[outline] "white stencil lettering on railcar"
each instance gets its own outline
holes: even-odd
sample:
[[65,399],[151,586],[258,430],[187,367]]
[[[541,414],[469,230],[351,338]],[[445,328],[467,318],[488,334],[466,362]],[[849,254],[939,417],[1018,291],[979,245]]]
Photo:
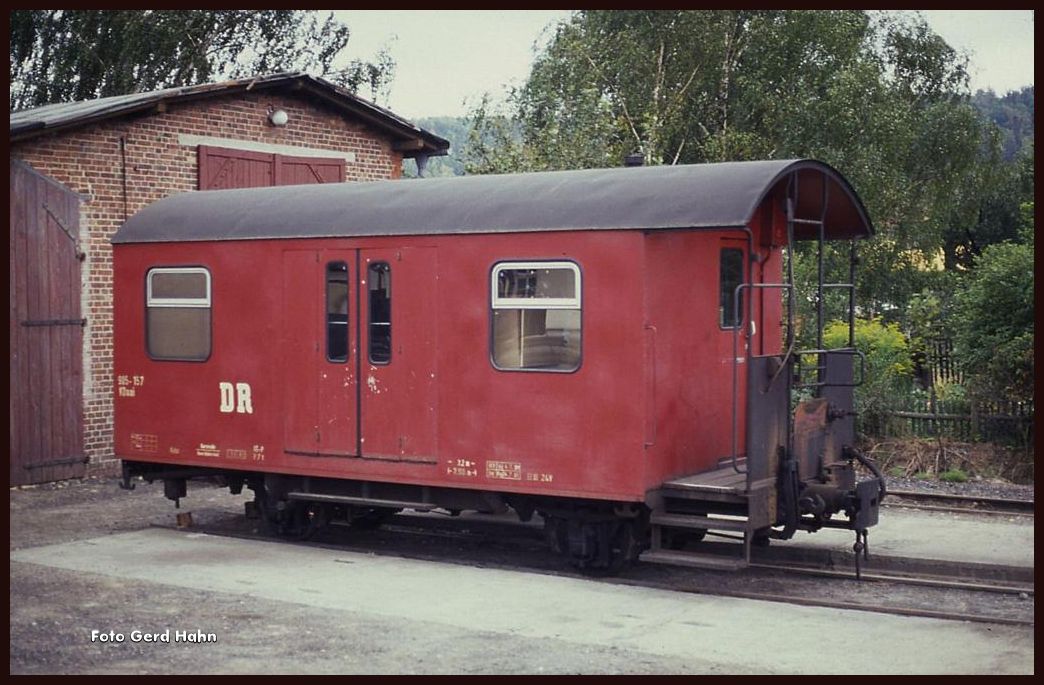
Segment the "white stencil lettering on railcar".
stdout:
[[253,414],[251,394],[251,389],[249,383],[238,382],[234,383],[221,381],[219,383],[220,397],[220,403],[219,408],[222,413],[233,413],[231,412]]

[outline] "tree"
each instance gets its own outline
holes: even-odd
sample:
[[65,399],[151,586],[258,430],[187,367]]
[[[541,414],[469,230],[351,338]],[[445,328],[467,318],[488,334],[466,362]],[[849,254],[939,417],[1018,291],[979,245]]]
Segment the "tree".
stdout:
[[1009,241],[1017,241],[1021,223],[1020,205],[1033,196],[1033,143],[1031,139],[1013,160],[1002,160],[999,131],[993,131],[990,159],[983,159],[975,172],[966,177],[960,190],[976,201],[969,207],[963,208],[963,215],[955,213],[944,232],[944,251],[947,269],[971,270],[973,261],[989,245]]
[[1032,145],[1034,138],[1034,86],[1030,85],[999,97],[991,90],[978,90],[972,98],[973,104],[988,120],[996,124],[1001,132],[1003,154],[1006,160],[1014,159],[1027,145]]
[[287,10],[15,10],[10,12],[11,26],[10,54],[11,62],[10,110],[202,83],[214,80],[285,71],[310,71],[355,91],[366,85],[374,99],[384,95],[394,72],[394,62],[384,50],[372,62],[353,60],[344,67],[335,66],[348,43],[350,29],[329,15],[322,17],[313,11]]
[[[1021,230],[1022,243],[1004,242],[988,246],[974,262],[974,269],[967,277],[957,297],[956,351],[964,369],[969,389],[976,398],[1000,398],[1016,401],[1032,401],[1034,396],[1034,259],[1033,227],[1031,222]],[[1029,205],[1023,216],[1032,217],[1032,205]]]
[[[699,11],[581,11],[559,26],[546,51],[539,56],[525,85],[509,93],[506,112],[496,112],[485,99],[472,113],[473,132],[465,156],[471,173],[618,166],[626,153],[641,150],[650,164],[692,163],[760,158],[814,157],[837,167],[856,187],[878,230],[878,238],[861,250],[859,301],[866,312],[890,316],[932,281],[931,266],[944,244],[944,232],[954,218],[974,217],[981,197],[974,183],[995,164],[983,121],[969,102],[966,60],[930,30],[922,18],[897,18],[858,11],[703,10]],[[847,254],[832,254],[828,256],[829,278],[847,276]]]

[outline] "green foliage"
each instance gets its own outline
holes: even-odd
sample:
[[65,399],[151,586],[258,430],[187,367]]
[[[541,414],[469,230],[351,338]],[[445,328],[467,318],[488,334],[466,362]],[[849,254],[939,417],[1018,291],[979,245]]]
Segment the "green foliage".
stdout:
[[944,333],[943,306],[940,296],[926,288],[910,297],[906,311],[905,328],[909,341],[909,352],[917,373],[927,382],[929,344],[933,339],[942,337]]
[[966,387],[958,383],[941,381],[936,383],[933,387],[940,413],[961,414],[969,414],[971,410],[971,404]]
[[975,270],[967,276],[957,297],[955,346],[958,358],[963,365],[968,386],[974,397],[1031,401],[1034,393],[1034,300],[1033,245],[1006,242],[987,247],[975,261]]
[[1034,220],[1034,202],[1023,202],[1020,206],[1019,242],[1034,246],[1035,241]]
[[911,341],[917,340],[920,346],[926,340],[941,336],[943,332],[943,302],[937,294],[926,288],[911,297],[906,312],[907,331]]
[[374,99],[384,96],[395,66],[387,52],[381,52],[374,61],[353,60],[340,70],[333,66],[347,46],[350,28],[329,16],[303,10],[15,10],[10,13],[11,25],[10,57],[11,65],[10,110],[16,110],[50,104],[203,83],[215,80],[286,71],[310,71],[355,91],[366,85]]
[[468,122],[469,128],[468,137],[462,156],[464,160],[466,173],[506,173],[536,170],[529,158],[530,149],[522,145],[520,124],[501,108],[494,106],[490,97],[487,93],[469,116]]
[[[857,299],[864,315],[899,319],[909,298],[933,284],[940,254],[980,249],[997,235],[1008,235],[1010,214],[1007,205],[985,206],[990,198],[1002,199],[1006,180],[996,170],[1002,161],[1000,138],[970,102],[966,57],[952,49],[919,18],[908,19],[854,10],[808,11],[789,10],[599,11],[579,11],[560,25],[546,50],[538,56],[526,85],[509,93],[505,107],[496,110],[484,99],[470,114],[473,131],[464,155],[470,173],[620,166],[625,155],[640,149],[650,164],[694,163],[726,160],[813,157],[836,167],[854,184],[877,228],[877,238],[861,249]],[[848,259],[831,245],[826,256],[828,281],[847,281]],[[983,226],[972,249],[967,236],[947,237],[953,226],[976,226],[981,213]]]
[[948,224],[943,232],[943,248],[948,269],[971,270],[973,261],[989,245],[1019,238],[1019,228],[1023,221],[1020,205],[1024,199],[1032,197],[1033,179],[1033,146],[1031,141],[1016,159],[1009,163],[1002,162],[997,131],[993,131],[990,140],[989,159],[981,158],[973,172],[962,180],[960,190],[963,195],[978,199],[974,203],[955,206]]
[[958,483],[965,483],[968,479],[968,474],[962,470],[957,468],[953,468],[942,472],[938,474],[938,479],[945,482]]
[[1001,132],[1002,149],[1005,160],[1012,160],[1027,146],[1032,146],[1034,139],[1034,121],[1035,113],[1034,86],[1030,85],[1016,91],[1012,91],[1002,96],[998,96],[991,90],[978,90],[972,98],[972,102],[982,115],[997,126]]
[[[912,370],[907,341],[896,323],[883,324],[877,319],[856,319],[854,335],[856,347],[866,356],[867,376],[882,376],[892,378],[908,378]],[[827,349],[847,347],[849,330],[847,322],[833,321],[824,328],[824,344]]]
[[[870,434],[880,434],[886,412],[891,408],[896,395],[910,392],[913,367],[906,339],[896,323],[884,324],[878,319],[856,319],[854,332],[855,346],[865,357],[865,371],[862,385],[855,389],[856,410],[859,414],[862,431]],[[827,349],[848,347],[848,322],[834,321],[825,327],[823,341]]]

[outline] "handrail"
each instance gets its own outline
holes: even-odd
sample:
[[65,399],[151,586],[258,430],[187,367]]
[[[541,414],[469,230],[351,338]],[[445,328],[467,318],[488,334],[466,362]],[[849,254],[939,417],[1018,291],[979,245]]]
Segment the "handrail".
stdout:
[[[740,328],[746,328],[746,324],[751,323],[743,316],[733,329],[733,347],[732,362],[733,372],[732,377],[731,454],[731,462],[733,470],[738,473],[747,473],[746,469],[741,470],[737,463],[738,431],[738,337]],[[792,291],[794,285],[783,283],[741,283],[735,289],[733,295],[733,311],[739,312],[742,291],[747,288],[754,289],[767,289],[774,288]],[[749,343],[744,358],[749,360],[751,356]],[[747,333],[748,342],[755,333]]]
[[[834,348],[832,349],[813,349],[799,350],[794,353],[798,361],[800,371],[800,359],[802,355],[837,353],[841,353],[859,357],[860,361],[860,374],[858,382],[846,383],[828,383],[824,381],[818,381],[814,383],[800,383],[792,387],[795,388],[851,387],[860,387],[866,380],[866,354],[857,348]],[[816,369],[821,371],[824,367],[817,363]]]

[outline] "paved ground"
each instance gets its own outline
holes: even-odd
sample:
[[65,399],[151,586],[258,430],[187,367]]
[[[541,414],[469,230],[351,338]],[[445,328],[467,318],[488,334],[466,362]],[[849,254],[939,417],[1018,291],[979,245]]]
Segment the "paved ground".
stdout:
[[[156,485],[125,494],[114,490],[113,482],[88,482],[77,487],[11,491],[11,673],[931,673],[1033,673],[1033,629],[902,617],[670,592],[532,572],[468,566],[274,542],[247,541],[149,527],[149,523],[170,523],[174,513]],[[199,522],[240,510],[242,499],[212,488],[191,490],[183,505]],[[167,630],[216,635],[216,642],[132,643],[132,630],[163,634]],[[1005,535],[1032,542],[1032,524],[996,525],[982,539]],[[883,528],[871,534],[871,543],[900,545],[904,532]],[[91,642],[91,630],[123,633],[124,643]],[[929,539],[960,533],[944,518]]]
[[[1034,522],[1032,517],[1016,516],[994,516],[986,517],[973,514],[917,511],[908,508],[888,506],[882,509],[879,525],[869,529],[869,540],[871,554],[986,563],[1030,567],[1034,565]],[[820,530],[813,534],[798,532],[788,544],[851,550],[855,535],[849,530]]]

